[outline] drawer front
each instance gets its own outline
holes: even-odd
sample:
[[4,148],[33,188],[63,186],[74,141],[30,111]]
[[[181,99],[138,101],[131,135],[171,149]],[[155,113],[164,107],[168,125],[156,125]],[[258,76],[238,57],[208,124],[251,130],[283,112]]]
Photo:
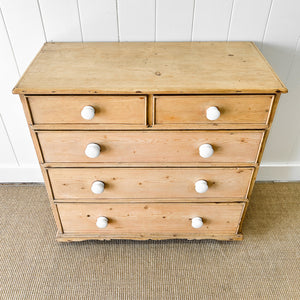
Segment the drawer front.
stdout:
[[[147,235],[159,236],[171,234],[177,236],[191,234],[235,234],[237,232],[244,206],[244,203],[231,203],[215,204],[202,203],[193,204],[189,203],[185,204],[179,203],[125,203],[121,204],[111,203],[104,204],[78,203],[58,203],[58,209],[63,227],[64,233],[85,233],[105,235]],[[108,221],[106,228],[100,228],[96,225],[98,217],[106,217]],[[192,227],[192,218],[199,217],[202,219],[203,225],[199,228]]]
[[[30,96],[28,99],[32,117],[34,124],[49,124],[58,123],[62,124],[73,123],[98,124],[135,124],[146,125],[146,97],[142,96]],[[81,114],[82,111],[85,106],[91,106],[94,110],[94,117],[89,120],[84,119]]]
[[[158,125],[161,124],[192,124],[196,125],[207,124],[255,124],[266,125],[268,122],[274,95],[225,95],[223,96],[155,96],[154,111],[154,124]],[[209,120],[207,117],[207,109],[211,107],[216,107],[220,113],[220,116],[214,120]],[[210,116],[217,117],[213,111]]]
[[[263,135],[263,131],[120,131],[91,131],[87,132],[81,131],[40,131],[38,135],[45,162],[98,162],[113,163],[117,162],[126,163],[140,163],[155,162],[159,163],[164,162],[168,163],[179,162],[202,163],[236,163],[240,162],[251,163],[256,162]],[[96,144],[100,146],[94,156],[90,144]],[[205,143],[211,145],[210,149]]]
[[[120,198],[132,200],[140,198],[146,199],[157,198],[165,199],[186,198],[215,198],[219,197],[240,198],[246,198],[253,172],[253,168],[49,168],[48,171],[55,199],[97,199],[101,200],[106,199]],[[97,194],[92,191],[92,187],[99,188],[99,182],[104,182],[104,191]],[[199,180],[206,180],[207,186],[201,181]],[[202,193],[196,192],[196,186],[199,192],[200,189]],[[206,186],[208,191],[203,192]]]

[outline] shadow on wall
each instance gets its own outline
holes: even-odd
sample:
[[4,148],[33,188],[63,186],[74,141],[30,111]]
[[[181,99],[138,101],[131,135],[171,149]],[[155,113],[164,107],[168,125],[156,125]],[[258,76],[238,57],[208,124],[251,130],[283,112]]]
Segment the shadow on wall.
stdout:
[[298,149],[300,149],[300,124],[299,120],[300,102],[299,100],[300,90],[300,37],[299,37],[294,47],[289,47],[280,45],[268,44],[261,45],[261,50],[264,55],[272,67],[289,90],[287,94],[282,94],[278,107],[268,141],[264,154],[264,157],[268,157],[267,163],[272,162],[279,162],[284,163],[296,161],[300,161],[300,154]]

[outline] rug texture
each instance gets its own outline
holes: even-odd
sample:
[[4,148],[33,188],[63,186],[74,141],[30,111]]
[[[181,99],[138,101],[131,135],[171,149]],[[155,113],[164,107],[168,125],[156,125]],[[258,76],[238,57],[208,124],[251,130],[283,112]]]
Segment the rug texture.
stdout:
[[157,299],[300,299],[300,183],[256,183],[243,228],[244,240],[240,242],[170,240],[166,241],[91,241],[72,243],[58,243],[55,239],[56,230],[45,189],[43,185],[0,185],[0,299]]

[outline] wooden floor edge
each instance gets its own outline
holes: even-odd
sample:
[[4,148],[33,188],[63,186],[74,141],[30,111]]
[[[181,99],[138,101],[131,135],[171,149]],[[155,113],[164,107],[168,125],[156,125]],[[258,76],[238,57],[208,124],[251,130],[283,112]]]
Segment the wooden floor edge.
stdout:
[[133,240],[140,241],[155,240],[153,241],[160,240],[179,240],[177,239],[184,240],[208,240],[231,241],[243,241],[243,234],[241,233],[229,235],[218,234],[212,235],[204,235],[182,236],[184,237],[176,236],[177,237],[172,236],[128,236],[130,235],[122,236],[123,235],[117,236],[109,236],[77,235],[64,234],[57,232],[56,239],[59,242],[79,242],[89,240],[109,241],[112,240]]

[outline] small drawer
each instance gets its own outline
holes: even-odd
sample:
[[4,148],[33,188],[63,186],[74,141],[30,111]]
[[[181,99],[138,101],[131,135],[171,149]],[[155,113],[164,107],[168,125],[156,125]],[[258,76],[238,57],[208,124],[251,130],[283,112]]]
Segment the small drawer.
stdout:
[[45,162],[87,162],[92,163],[96,162],[111,163],[189,163],[256,163],[264,131],[244,131],[42,131],[38,132],[38,136]]
[[147,102],[145,96],[29,96],[28,100],[32,116],[33,124],[51,124],[55,123],[62,124],[121,124],[146,125],[146,112]]
[[231,234],[236,234],[238,229],[245,203],[186,203],[188,204],[178,203],[115,203],[98,204],[92,203],[59,203],[57,205],[64,233],[69,234],[91,234],[112,237],[121,236],[129,236],[142,237],[146,236],[153,237],[182,237],[186,238],[192,235]]
[[212,95],[210,96],[155,96],[154,105],[154,125],[176,125],[185,124],[192,128],[196,128],[202,125],[215,125],[213,126],[224,125],[237,124],[246,126],[252,124],[260,125],[263,129],[268,123],[272,104],[274,96],[272,95]]
[[86,199],[99,199],[99,200],[119,198],[126,199],[133,201],[136,199],[170,199],[170,201],[193,198],[197,199],[218,198],[246,198],[249,186],[253,173],[253,168],[49,168],[48,171],[55,199]]

